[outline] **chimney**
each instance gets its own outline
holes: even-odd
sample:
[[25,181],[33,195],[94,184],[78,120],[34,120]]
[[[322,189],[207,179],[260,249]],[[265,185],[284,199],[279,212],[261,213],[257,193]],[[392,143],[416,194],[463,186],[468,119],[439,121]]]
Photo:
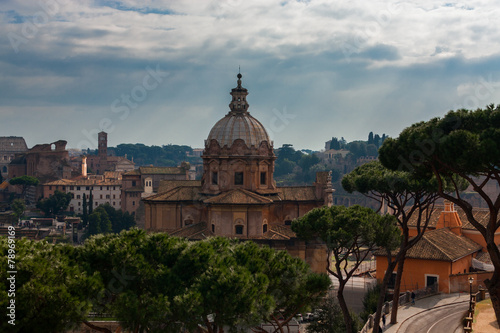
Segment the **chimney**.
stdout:
[[86,162],[87,158],[86,156],[82,156],[82,175],[83,177],[87,177],[87,164]]
[[445,228],[449,228],[450,230],[458,235],[462,235],[462,223],[454,207],[453,203],[447,200],[444,200],[444,210],[442,211],[438,221],[436,224],[436,229]]

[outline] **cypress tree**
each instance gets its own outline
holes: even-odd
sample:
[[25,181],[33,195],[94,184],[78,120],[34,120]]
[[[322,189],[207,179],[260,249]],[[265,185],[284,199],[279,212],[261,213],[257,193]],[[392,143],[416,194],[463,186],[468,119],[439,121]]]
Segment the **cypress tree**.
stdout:
[[90,190],[89,199],[89,206],[88,213],[89,215],[92,214],[93,210],[93,196],[92,189]]
[[82,203],[83,209],[83,215],[82,213],[83,225],[86,226],[87,226],[88,220],[88,211],[86,195],[85,193],[83,196],[83,205]]

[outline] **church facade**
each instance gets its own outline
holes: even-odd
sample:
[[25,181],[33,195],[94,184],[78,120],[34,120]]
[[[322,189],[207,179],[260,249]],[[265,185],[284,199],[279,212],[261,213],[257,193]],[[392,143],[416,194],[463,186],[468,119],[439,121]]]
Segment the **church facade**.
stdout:
[[286,249],[293,255],[303,258],[317,271],[326,271],[326,252],[323,244],[300,241],[290,229],[291,221],[303,215],[314,208],[332,204],[331,173],[318,171],[315,182],[310,186],[277,187],[273,177],[275,158],[273,145],[263,125],[248,112],[249,106],[247,99],[248,90],[241,86],[241,74],[238,74],[237,87],[231,90],[230,111],[213,126],[206,141],[202,157],[203,161],[203,176],[201,181],[162,181],[157,194],[143,199],[145,210],[145,226],[148,231],[164,231],[174,235],[197,239],[213,236],[223,236],[251,240],[281,249]]

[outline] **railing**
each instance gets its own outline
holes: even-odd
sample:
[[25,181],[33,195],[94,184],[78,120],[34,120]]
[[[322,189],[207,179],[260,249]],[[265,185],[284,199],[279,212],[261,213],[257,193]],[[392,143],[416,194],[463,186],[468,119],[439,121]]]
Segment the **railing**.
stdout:
[[469,307],[469,309],[467,312],[467,317],[464,318],[464,332],[472,332],[472,326],[476,303],[484,299],[485,299],[485,292],[487,292],[483,289],[481,289],[476,293],[471,295]]
[[[415,295],[415,299],[419,299],[429,295],[433,295],[438,293],[438,286],[436,283],[435,285],[414,291]],[[374,325],[375,313],[368,317],[367,321],[363,327],[358,333],[366,333],[370,332]],[[398,302],[400,306],[411,302],[410,291],[400,295]],[[393,301],[385,302],[382,312],[387,314],[392,311],[392,307]]]

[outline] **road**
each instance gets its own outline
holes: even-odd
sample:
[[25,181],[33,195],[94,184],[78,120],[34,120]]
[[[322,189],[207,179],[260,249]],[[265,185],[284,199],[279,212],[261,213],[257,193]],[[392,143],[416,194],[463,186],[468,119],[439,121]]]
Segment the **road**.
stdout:
[[463,332],[462,319],[469,306],[468,302],[448,305],[437,308],[430,309],[414,316],[408,319],[402,324],[397,332],[400,333],[454,333]]

